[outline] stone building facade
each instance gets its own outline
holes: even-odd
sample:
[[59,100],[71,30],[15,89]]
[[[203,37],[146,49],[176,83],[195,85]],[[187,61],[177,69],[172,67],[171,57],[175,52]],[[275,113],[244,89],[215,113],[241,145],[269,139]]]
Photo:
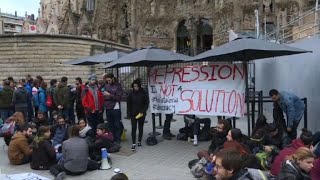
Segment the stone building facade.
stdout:
[[224,43],[228,40],[228,31],[232,30],[239,33],[250,33],[255,32],[255,9],[259,10],[260,28],[263,33],[265,26],[268,33],[278,26],[286,24],[306,9],[315,4],[314,0],[41,0],[41,10],[38,23],[40,33],[59,34],[67,34],[89,36],[98,39],[107,40],[119,43],[127,44],[134,48],[137,48],[152,44],[158,47],[166,49],[175,50],[181,52],[186,51],[192,54],[199,53],[199,52]]
[[86,81],[90,73],[95,73],[98,75],[104,74],[105,70],[98,68],[102,65],[88,66],[83,66],[65,65],[61,63],[74,59],[102,53],[106,51],[117,50],[125,52],[130,52],[131,48],[128,46],[94,39],[85,37],[66,35],[31,34],[16,34],[14,35],[0,35],[0,80],[5,79],[10,76],[17,80],[24,78],[29,74],[33,77],[40,75],[48,82],[52,79],[59,79],[63,76],[67,76],[70,80],[70,83],[74,83],[74,79],[77,77],[81,77]]

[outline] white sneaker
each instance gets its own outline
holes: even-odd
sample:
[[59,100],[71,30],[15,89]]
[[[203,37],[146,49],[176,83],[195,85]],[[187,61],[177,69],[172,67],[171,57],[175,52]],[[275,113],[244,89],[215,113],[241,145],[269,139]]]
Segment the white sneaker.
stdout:
[[197,146],[198,145],[198,141],[196,140],[194,140],[193,143],[194,146]]

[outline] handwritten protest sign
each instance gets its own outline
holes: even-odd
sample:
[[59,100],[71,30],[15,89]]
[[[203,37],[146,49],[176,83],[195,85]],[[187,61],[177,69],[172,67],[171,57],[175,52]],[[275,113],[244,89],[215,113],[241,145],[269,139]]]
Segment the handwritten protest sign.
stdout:
[[245,76],[242,64],[213,64],[209,65],[197,66],[173,67],[161,68],[157,67],[151,68],[148,77],[148,89],[150,102],[151,113],[163,113],[168,114],[172,113],[179,114],[214,115],[229,116],[242,117],[244,113],[245,93]]

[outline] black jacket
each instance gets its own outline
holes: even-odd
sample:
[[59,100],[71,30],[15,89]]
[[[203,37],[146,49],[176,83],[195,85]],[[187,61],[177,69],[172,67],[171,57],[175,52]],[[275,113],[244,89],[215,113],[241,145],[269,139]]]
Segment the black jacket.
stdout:
[[56,164],[56,155],[55,148],[54,148],[49,140],[45,140],[40,142],[39,143],[38,148],[33,148],[32,157],[32,163],[31,161],[30,166],[32,169],[39,170],[48,170],[52,165]]
[[214,130],[212,136],[212,140],[210,145],[208,151],[209,154],[214,152],[218,147],[223,145],[227,140],[226,135],[227,137],[227,132],[218,133],[216,130]]
[[288,160],[286,161],[285,161],[277,178],[275,179],[278,180],[311,180],[311,177],[300,169],[294,162]]
[[0,108],[3,109],[8,109],[12,108],[12,99],[14,90],[13,90],[8,86],[4,86],[4,87],[0,92]]
[[28,96],[30,96],[27,90],[23,87],[20,87],[16,89],[13,94],[12,102],[15,106],[15,108],[27,108],[28,106],[28,100],[30,97]]
[[144,113],[144,117],[149,106],[149,98],[147,93],[142,89],[138,90],[140,91],[131,91],[128,96],[127,101],[127,113],[129,117],[129,118],[133,119],[134,117],[140,113]]

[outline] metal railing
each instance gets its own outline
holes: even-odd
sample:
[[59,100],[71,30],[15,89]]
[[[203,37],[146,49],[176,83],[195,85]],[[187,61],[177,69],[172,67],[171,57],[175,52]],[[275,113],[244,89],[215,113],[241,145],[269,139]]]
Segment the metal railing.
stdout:
[[301,39],[303,39],[320,33],[320,21],[319,16],[320,10],[317,6],[310,9],[306,10],[299,14],[295,14],[290,16],[296,17],[290,21],[285,25],[284,25],[265,35],[265,39],[269,41],[272,41],[280,43],[291,43]]

